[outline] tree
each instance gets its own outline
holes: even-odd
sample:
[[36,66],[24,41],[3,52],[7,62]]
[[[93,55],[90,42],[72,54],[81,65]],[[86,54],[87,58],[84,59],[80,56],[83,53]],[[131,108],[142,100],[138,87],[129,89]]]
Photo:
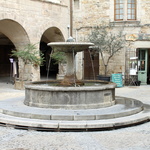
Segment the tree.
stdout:
[[[88,36],[88,40],[96,45],[95,46],[90,48],[95,50],[95,51],[100,53],[104,67],[105,71],[104,69],[105,76],[107,76],[108,69],[108,65],[110,61],[111,58],[118,52],[123,48],[124,48],[126,43],[125,39],[125,35],[120,31],[113,32],[113,27],[111,26],[98,26],[93,28],[91,33]],[[107,53],[107,57],[105,56]]]
[[27,44],[26,46],[21,49],[12,50],[11,52],[12,52],[11,56],[13,56],[19,58],[24,62],[24,66],[22,76],[22,80],[25,80],[23,79],[25,67],[27,64],[31,64],[35,67],[40,66],[43,64],[44,60],[43,54],[38,51],[37,50],[36,44]]

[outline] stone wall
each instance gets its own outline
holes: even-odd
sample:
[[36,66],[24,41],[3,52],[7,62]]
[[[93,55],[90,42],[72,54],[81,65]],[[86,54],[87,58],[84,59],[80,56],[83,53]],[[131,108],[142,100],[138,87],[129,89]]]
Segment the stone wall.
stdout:
[[[79,8],[75,7],[74,10],[74,36],[78,41],[82,41],[86,39],[87,35],[91,32],[91,28],[95,26],[100,26],[104,21],[106,25],[109,24],[113,25],[117,30],[121,30],[123,26],[123,32],[128,35],[134,34],[137,35],[142,34],[140,33],[146,34],[150,34],[150,1],[142,0],[137,0],[137,13],[136,11],[137,19],[134,21],[128,21],[126,20],[127,16],[125,15],[123,21],[114,21],[114,0],[79,0]],[[139,42],[139,39],[134,40],[130,39],[131,40],[127,39],[127,47],[123,48],[121,52],[119,53],[114,57],[112,59],[109,66],[111,66],[107,69],[110,70],[109,74],[113,73],[117,73],[120,72],[124,74],[127,74],[129,70],[128,69],[128,58],[136,55],[136,49],[139,48],[149,48],[148,43],[150,44],[150,39],[140,40]],[[101,63],[101,57],[100,59],[100,67],[99,71],[100,75],[103,72],[104,68]],[[84,63],[82,60],[82,65]],[[145,46],[145,42],[146,40],[146,44]]]
[[[5,1],[7,0],[1,0],[0,3],[0,32],[8,38],[14,45],[18,49],[29,43],[39,43],[44,33],[45,33],[45,40],[46,38],[47,42],[55,41],[59,40],[60,41],[66,39],[68,35],[68,32],[67,27],[69,23],[69,13],[68,0],[60,1],[56,1],[56,4],[54,1],[48,0],[11,0]],[[32,81],[37,80],[39,80],[40,77],[39,68],[35,69],[31,69],[27,69],[29,71],[27,76],[30,76]],[[21,71],[23,67],[22,63],[19,63],[19,70]],[[52,28],[52,30],[46,33],[47,29],[50,29],[48,28]],[[37,50],[39,49],[39,45],[38,44]]]
[[[67,27],[70,23],[70,19],[69,0],[56,0],[58,1],[50,0],[0,0],[0,32],[10,39],[16,48],[20,48],[29,43],[39,43],[42,38],[48,42],[55,41],[64,41],[68,36],[68,31]],[[137,0],[137,21],[128,21],[125,19],[119,22],[114,20],[114,0],[75,0],[75,7],[73,7],[73,37],[78,41],[85,41],[87,36],[91,31],[92,26],[100,26],[103,22],[108,23],[114,26],[118,30],[123,27],[123,32],[128,35],[150,34],[150,2],[146,0]],[[136,48],[149,48],[149,39],[142,40],[136,39],[127,39],[128,45],[110,61],[109,74],[118,72],[127,73],[128,71],[128,62],[129,57],[136,55]],[[77,56],[77,64],[76,62],[77,76],[82,79],[84,75],[83,70],[84,63],[82,58],[84,54],[80,53]],[[32,81],[40,79],[40,72],[39,68],[35,69],[28,69]],[[101,63],[101,57],[100,59],[100,64],[99,73],[101,74],[103,71],[103,67]],[[19,65],[20,71],[22,68],[22,62]],[[54,29],[50,31],[46,30],[50,28]],[[0,44],[4,44],[2,42],[0,39]]]

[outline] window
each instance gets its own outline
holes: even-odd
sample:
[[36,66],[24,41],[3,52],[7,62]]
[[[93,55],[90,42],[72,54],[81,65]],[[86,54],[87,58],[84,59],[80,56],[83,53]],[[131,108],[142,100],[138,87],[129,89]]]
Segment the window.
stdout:
[[115,0],[115,20],[123,20],[123,8],[124,4],[123,6],[123,0]]
[[136,0],[128,0],[127,7],[127,19],[130,20],[135,20],[136,18]]
[[127,20],[136,20],[136,0],[115,0],[114,6],[115,5],[114,9],[115,11],[114,16],[115,14],[115,19],[116,21]]

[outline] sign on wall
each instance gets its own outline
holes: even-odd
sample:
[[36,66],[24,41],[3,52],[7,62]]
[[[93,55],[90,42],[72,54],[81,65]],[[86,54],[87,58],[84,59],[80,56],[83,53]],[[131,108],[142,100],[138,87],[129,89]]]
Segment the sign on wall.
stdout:
[[139,34],[127,34],[126,36],[126,40],[133,41],[139,40],[140,41],[149,41],[150,39],[150,34],[141,33]]

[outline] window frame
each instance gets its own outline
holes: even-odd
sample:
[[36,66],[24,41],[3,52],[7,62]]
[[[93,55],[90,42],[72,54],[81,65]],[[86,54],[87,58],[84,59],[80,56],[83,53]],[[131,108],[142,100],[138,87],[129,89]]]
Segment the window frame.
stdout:
[[[133,0],[130,0],[131,2],[130,4],[129,0],[125,0],[126,1],[122,0],[114,0],[114,21],[136,21],[137,19],[137,0],[134,0],[134,3]],[[120,7],[119,6],[123,5],[124,6]],[[133,4],[135,7],[132,7]],[[128,7],[131,6],[131,8]],[[121,12],[122,9],[122,14]],[[117,6],[118,4],[118,8]],[[130,15],[130,19],[129,17]]]
[[[124,5],[123,0],[122,3],[118,3],[116,1],[118,0],[115,0],[114,5],[114,17],[116,21],[120,21],[123,20],[124,12],[123,13],[124,9]],[[118,4],[118,6],[122,4],[123,6],[122,8],[120,7],[117,8],[117,4]],[[116,15],[117,17],[117,14],[119,19],[117,19]],[[121,14],[122,15],[122,19],[119,18],[121,18]],[[122,9],[122,14],[119,12],[121,12]],[[117,12],[118,10],[118,14]]]
[[[135,3],[132,2],[133,0],[130,0],[131,2],[132,3],[128,2],[130,1],[128,0],[127,1],[127,20],[136,20],[136,13],[137,7],[136,0],[134,0],[134,2]],[[135,8],[132,8],[132,4],[134,4],[134,7]],[[129,5],[130,4],[131,4],[131,8],[128,7]],[[132,18],[128,18],[128,17],[130,13],[130,17]],[[130,12],[129,14],[129,10],[131,10]],[[134,18],[131,17],[135,16],[134,17]],[[132,10],[133,10],[133,11],[132,12]]]

